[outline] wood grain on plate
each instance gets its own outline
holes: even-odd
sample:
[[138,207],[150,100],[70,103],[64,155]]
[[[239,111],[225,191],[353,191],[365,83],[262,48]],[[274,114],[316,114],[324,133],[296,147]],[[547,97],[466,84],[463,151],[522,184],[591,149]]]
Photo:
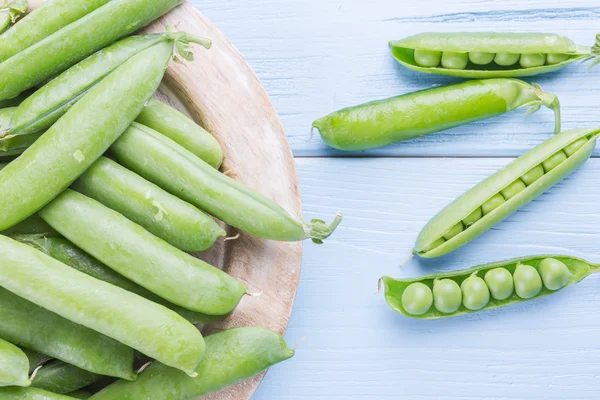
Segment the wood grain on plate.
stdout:
[[[195,47],[195,61],[182,64],[172,63],[167,72],[161,97],[186,112],[216,136],[223,148],[225,156],[223,168],[233,178],[257,190],[274,200],[295,216],[301,216],[301,202],[293,157],[277,114],[261,83],[242,56],[224,34],[190,4],[184,3],[145,29],[145,33],[162,32],[166,25],[173,25],[179,30],[210,38],[214,43],[210,51]],[[287,327],[298,284],[302,253],[302,244],[267,241],[242,233],[239,239],[225,243],[221,242],[203,256],[249,286],[251,292],[261,293],[261,296],[245,297],[232,315],[222,322],[205,327],[204,331],[209,334],[218,331],[241,326],[262,326],[283,334]],[[262,375],[208,397],[215,400],[244,400],[250,398],[260,383]],[[44,0],[29,0],[32,7],[42,4]]]

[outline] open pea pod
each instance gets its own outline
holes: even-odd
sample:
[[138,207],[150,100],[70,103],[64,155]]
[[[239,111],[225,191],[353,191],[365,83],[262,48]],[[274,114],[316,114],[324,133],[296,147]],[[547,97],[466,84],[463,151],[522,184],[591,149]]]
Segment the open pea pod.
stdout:
[[[600,267],[578,258],[561,255],[535,255],[477,266],[470,269],[407,279],[382,278],[386,300],[393,310],[409,317],[430,320],[457,316],[501,307],[547,296],[557,291],[579,282],[591,274],[599,271]],[[444,291],[436,291],[437,284],[446,286]],[[454,307],[448,309],[453,303]]]
[[595,147],[600,128],[595,129],[575,129],[558,134],[536,147],[472,188],[441,211],[427,223],[419,235],[414,246],[413,253],[424,258],[432,258],[444,255],[466,244],[550,188],[578,168],[589,159]]
[[390,42],[391,51],[396,60],[404,66],[412,70],[425,73],[477,79],[485,78],[530,76],[555,71],[575,61],[593,59],[592,67],[599,62],[600,48],[600,34],[596,38],[596,42],[593,47],[579,45],[567,38],[556,34],[540,33],[502,33],[482,32],[456,33],[423,33],[402,39]]

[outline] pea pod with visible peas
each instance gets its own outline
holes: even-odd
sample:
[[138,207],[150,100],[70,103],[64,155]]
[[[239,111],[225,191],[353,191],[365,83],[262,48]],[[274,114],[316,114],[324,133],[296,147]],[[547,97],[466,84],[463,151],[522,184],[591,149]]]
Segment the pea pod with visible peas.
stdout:
[[8,387],[4,388],[0,388],[0,398],[3,400],[74,400],[74,398],[66,395],[57,394],[40,389],[31,387],[26,388],[14,387]]
[[61,361],[53,361],[43,365],[37,372],[32,382],[32,387],[34,387],[58,394],[67,394],[85,387],[104,378],[103,376],[87,371]]
[[576,61],[593,59],[590,69],[600,61],[600,35],[596,35],[596,44],[592,47],[578,45],[565,37],[554,34],[542,33],[495,33],[474,32],[470,33],[423,33],[400,40],[390,42],[392,53],[396,60],[409,69],[425,73],[477,79],[528,76],[554,71]]
[[[578,282],[591,274],[600,271],[600,265],[594,265],[578,258],[556,255],[549,255],[525,257],[478,266],[471,269],[427,276],[411,279],[395,279],[383,276],[382,280],[385,290],[385,298],[393,310],[407,316],[420,319],[436,319],[455,316],[502,307],[532,299],[544,297]],[[442,291],[436,290],[443,282],[452,282],[446,285],[452,289]]]
[[574,129],[555,136],[531,150],[499,171],[472,188],[441,211],[427,223],[417,238],[413,253],[424,258],[432,258],[444,255],[466,244],[520,208],[534,199],[578,168],[589,159],[595,147],[597,138],[600,133],[600,129]]
[[317,120],[313,124],[327,144],[337,149],[349,151],[367,150],[441,131],[472,122],[490,118],[523,107],[531,107],[528,114],[536,111],[543,105],[553,110],[555,114],[555,133],[560,132],[561,126],[559,101],[556,96],[543,92],[538,85],[532,85],[516,79],[488,79],[490,80],[469,81],[453,85],[433,88],[340,110]]
[[[11,25],[15,24],[22,15],[27,12],[28,8],[27,0],[14,0],[0,7],[0,44],[8,33],[4,32],[9,29]],[[2,61],[2,57],[0,55],[0,62]]]
[[29,378],[29,360],[24,352],[14,345],[4,340],[0,339],[0,387],[11,386],[16,386],[27,387],[31,385],[31,382]]
[[0,236],[0,284],[9,291],[76,323],[95,330],[166,364],[195,376],[195,369],[203,358],[205,346],[202,335],[192,324],[171,310],[108,283],[98,280],[76,270],[26,245],[4,236]]
[[91,397],[94,400],[190,400],[217,391],[254,376],[274,365],[292,357],[294,353],[277,333],[261,328],[250,327],[228,330],[206,337],[207,351],[205,358],[196,371],[199,377],[191,378],[181,372],[158,363],[154,363],[141,373],[137,381],[131,384],[124,381],[118,381]]

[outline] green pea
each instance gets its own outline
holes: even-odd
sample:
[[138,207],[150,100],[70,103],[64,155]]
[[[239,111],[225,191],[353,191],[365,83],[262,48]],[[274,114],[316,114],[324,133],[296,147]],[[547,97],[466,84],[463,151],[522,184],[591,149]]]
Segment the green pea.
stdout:
[[553,258],[547,258],[542,260],[539,266],[539,272],[545,287],[550,290],[554,291],[562,288],[566,286],[570,280],[572,275],[567,266],[562,262]]
[[570,58],[568,54],[560,53],[550,53],[546,55],[546,64],[551,65],[558,64],[565,61]]
[[583,137],[579,139],[570,144],[563,149],[564,153],[569,157],[573,156],[575,153],[587,143],[588,143],[588,139],[584,137]]
[[524,264],[518,264],[513,276],[516,294],[521,298],[528,299],[535,297],[542,291],[542,280],[537,270],[532,266]]
[[480,310],[487,306],[490,300],[490,292],[486,283],[483,279],[474,274],[463,281],[461,285],[463,300],[463,305],[468,309],[474,311]]
[[447,241],[442,237],[433,242],[430,246],[429,246],[423,251],[429,251],[438,247],[442,245]]
[[455,313],[460,307],[462,303],[462,293],[458,283],[451,279],[434,280],[433,290],[434,306],[438,311],[447,314]]
[[454,226],[450,231],[443,236],[445,238],[443,239],[449,240],[461,233],[464,229],[462,222],[460,222]]
[[505,268],[495,268],[490,270],[485,274],[484,279],[493,298],[497,300],[504,300],[512,296],[514,289],[513,277],[510,272]]
[[508,53],[497,53],[495,56],[494,61],[497,65],[504,66],[511,66],[515,64],[519,61],[520,57],[520,54]]
[[468,53],[446,52],[442,52],[441,63],[442,67],[449,69],[456,69],[460,70],[465,69],[468,63],[469,58]]
[[544,169],[542,165],[540,164],[532,169],[521,177],[520,179],[528,186],[529,186],[542,177],[543,177],[544,173]]
[[518,179],[512,183],[507,187],[501,191],[502,196],[507,200],[508,200],[520,193],[522,191],[526,189],[526,185],[525,184],[521,179]]
[[482,208],[483,215],[487,215],[500,206],[505,203],[505,200],[503,196],[499,193],[498,193],[484,203],[481,208]]
[[420,66],[425,67],[437,67],[440,63],[442,55],[440,51],[434,51],[419,49],[414,49],[414,55],[415,63]]
[[402,295],[402,304],[404,308],[409,314],[416,315],[421,315],[429,311],[433,303],[433,295],[431,289],[425,284],[418,282],[408,286]]
[[562,163],[567,160],[567,155],[561,150],[542,162],[542,166],[543,166],[545,172],[547,173],[559,166]]
[[482,218],[483,214],[481,207],[480,207],[465,218],[464,218],[462,222],[464,226],[468,227],[472,225]]
[[542,66],[545,64],[546,60],[545,54],[539,53],[535,53],[531,54],[522,54],[519,61],[521,68],[532,68]]
[[495,55],[494,53],[480,52],[469,52],[469,59],[473,64],[480,65],[486,65],[491,63],[494,61]]

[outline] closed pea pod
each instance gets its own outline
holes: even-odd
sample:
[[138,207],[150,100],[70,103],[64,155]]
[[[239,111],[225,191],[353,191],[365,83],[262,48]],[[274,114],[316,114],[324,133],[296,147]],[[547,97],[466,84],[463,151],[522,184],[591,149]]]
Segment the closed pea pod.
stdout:
[[539,86],[530,84],[514,79],[492,79],[467,82],[424,90],[340,110],[314,121],[313,125],[327,144],[337,149],[349,151],[365,150],[415,138],[506,113],[521,107],[531,107],[530,113],[536,111],[543,105],[553,110],[555,114],[555,131],[560,133],[560,105],[556,96],[543,92]]
[[[28,8],[27,0],[14,0],[0,7],[0,44],[5,36],[4,32],[10,28],[23,14],[27,12]],[[0,56],[0,63],[2,59]]]
[[29,373],[31,374],[40,366],[48,361],[52,360],[52,358],[40,353],[30,350],[24,348],[20,348],[29,360]]
[[[575,129],[555,136],[525,154],[468,191],[445,208],[429,221],[418,236],[413,252],[421,257],[430,258],[442,256],[464,245],[537,197],[583,164],[591,155],[596,143],[596,138],[600,133],[600,129]],[[444,240],[444,235],[465,218],[469,218],[469,223],[462,232],[448,240]],[[569,157],[561,150],[584,138],[585,143]],[[543,165],[548,160],[554,160],[557,153],[563,154],[560,163],[553,161],[545,174]],[[528,187],[515,193],[513,186],[518,178]],[[481,218],[476,220],[472,216],[474,211],[479,213],[478,209],[483,209]],[[502,191],[511,195],[508,200],[502,195]]]
[[29,379],[29,360],[23,351],[14,345],[10,343],[0,339],[0,387],[9,386],[16,386],[27,387],[31,385],[31,381]]
[[[489,310],[543,297],[576,283],[593,273],[600,272],[600,265],[591,264],[579,258],[559,255],[540,255],[525,257],[477,266],[467,270],[449,272],[408,279],[396,279],[389,277],[382,277],[386,300],[394,311],[413,318],[430,320],[463,315],[485,310]],[[405,293],[416,285],[422,285],[435,290],[436,282],[452,281],[451,287],[460,286],[463,303],[451,313],[446,307],[438,307],[435,303],[424,312],[414,313],[405,300]],[[548,265],[555,265],[551,272],[546,271]],[[513,275],[516,288],[513,291]],[[548,279],[539,280],[545,275]]]
[[32,386],[41,389],[51,392],[61,394],[67,394],[76,390],[80,389],[98,381],[104,377],[81,369],[72,365],[59,361],[53,361],[46,364],[38,370],[32,382]]
[[40,389],[31,387],[25,388],[9,387],[4,388],[0,388],[0,398],[3,400],[72,400],[75,398],[65,395],[57,394]]
[[[596,44],[592,47],[577,45],[568,38],[554,34],[542,33],[501,33],[483,32],[465,33],[455,32],[453,33],[423,33],[400,40],[391,41],[390,45],[394,58],[405,67],[419,72],[475,79],[528,76],[554,71],[578,60],[594,59],[592,66],[596,65],[600,51],[600,34],[596,39]],[[431,60],[425,64],[417,54],[427,54],[430,53],[441,53],[438,63]],[[443,63],[445,57],[452,61]]]

